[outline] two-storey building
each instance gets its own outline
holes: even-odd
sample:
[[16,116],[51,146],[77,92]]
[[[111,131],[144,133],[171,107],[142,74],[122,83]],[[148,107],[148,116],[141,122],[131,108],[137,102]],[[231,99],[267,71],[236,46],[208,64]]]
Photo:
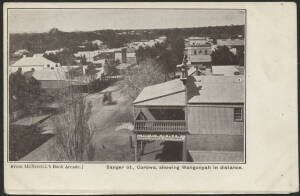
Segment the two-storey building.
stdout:
[[190,37],[186,39],[185,40],[185,54],[187,55],[188,59],[188,64],[197,65],[211,66],[211,53],[212,52],[211,48],[211,44],[208,39],[209,38],[201,37]]
[[210,162],[244,162],[244,75],[238,75],[227,76],[221,75],[209,75],[189,76],[187,71],[183,72],[181,79],[176,79],[163,83],[146,87],[142,91],[133,103],[134,107],[134,120],[135,134],[137,142],[136,149],[136,160],[139,160],[139,146],[143,147],[143,142],[155,140],[178,142],[182,144],[182,161]]

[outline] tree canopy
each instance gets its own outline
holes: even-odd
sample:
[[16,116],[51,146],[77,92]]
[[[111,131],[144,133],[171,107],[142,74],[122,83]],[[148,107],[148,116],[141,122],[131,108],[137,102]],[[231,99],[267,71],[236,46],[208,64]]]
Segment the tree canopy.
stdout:
[[22,71],[18,71],[14,73],[12,73],[9,77],[9,103],[10,101],[9,108],[10,112],[12,112],[20,109],[29,112],[33,111],[40,104],[44,101],[50,101],[48,100],[49,96],[45,96],[45,92],[41,89],[40,84],[39,82],[32,77],[30,77],[26,78],[21,72]]
[[157,63],[152,59],[148,58],[149,59],[144,60],[141,62],[139,64],[135,69],[133,69],[125,75],[125,77],[123,81],[121,81],[122,91],[123,94],[130,97],[130,98],[135,99],[140,92],[141,92],[144,87],[151,85],[157,84],[165,81],[165,74],[162,73],[161,69]]
[[227,46],[218,46],[211,54],[212,60],[212,64],[215,65],[233,65],[237,64],[235,55],[231,52]]
[[244,35],[244,25],[232,25],[228,26],[216,26],[206,27],[184,28],[155,29],[143,30],[135,30],[131,34],[132,30],[101,30],[86,32],[63,32],[55,28],[50,30],[49,32],[41,33],[26,33],[10,34],[10,54],[17,50],[26,49],[33,53],[42,53],[46,50],[51,50],[64,47],[68,48],[73,52],[79,51],[78,46],[82,45],[82,43],[86,41],[99,40],[103,41],[109,48],[115,48],[120,47],[127,43],[144,39],[148,40],[150,39],[154,39],[160,36],[174,37],[203,36],[207,36],[213,38],[234,38],[240,35]]

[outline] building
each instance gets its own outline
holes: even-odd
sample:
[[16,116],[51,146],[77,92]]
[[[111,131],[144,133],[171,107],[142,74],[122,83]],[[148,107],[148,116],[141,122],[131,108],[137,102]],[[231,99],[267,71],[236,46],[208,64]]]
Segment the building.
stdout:
[[188,100],[188,130],[190,135],[188,137],[187,148],[190,156],[190,160],[200,162],[244,162],[244,88],[244,79],[240,76],[195,76],[195,81],[199,83],[199,95],[194,96]]
[[126,63],[122,63],[118,65],[117,64],[116,68],[118,71],[119,76],[120,75],[128,73],[128,70],[129,72],[131,65],[132,67],[132,64]]
[[227,46],[233,54],[238,55],[239,55],[244,52],[244,39],[238,38],[236,39],[217,39],[217,45],[222,46]]
[[194,65],[201,65],[210,66],[211,64],[211,54],[212,50],[211,49],[211,45],[207,44],[203,45],[189,46],[185,48],[185,54],[187,54],[188,59],[188,63]]
[[240,46],[244,46],[244,39],[217,39],[217,45],[233,47]]
[[94,51],[79,51],[76,53],[74,53],[74,57],[75,55],[76,59],[85,58],[87,62],[92,62],[94,59],[94,57],[100,54],[101,54],[101,50],[96,50]]
[[143,147],[143,142],[157,140],[164,141],[179,142],[182,146],[182,161],[210,162],[244,162],[244,77],[235,75],[231,76],[187,76],[187,72],[184,77],[144,88],[133,103],[134,109],[134,123],[136,140],[138,141],[136,145],[136,160],[139,160],[139,146]]
[[190,37],[186,39],[185,40],[185,54],[187,55],[188,59],[188,64],[197,65],[202,65],[207,66],[207,67],[211,65],[211,58],[212,48],[211,43],[210,43],[208,38],[204,37]]
[[25,55],[29,55],[31,53],[29,51],[25,49],[20,49],[22,50],[18,50],[13,53],[13,57],[21,57]]
[[209,38],[205,37],[189,37],[185,39],[185,45],[186,47],[190,46],[205,45],[209,43]]
[[127,48],[127,53],[126,55],[127,59],[127,63],[132,64],[136,64],[137,62],[136,56],[136,52],[135,48]]
[[126,54],[126,48],[124,47],[122,48],[105,49],[90,51],[79,51],[76,53],[74,53],[74,55],[79,62],[81,60],[79,59],[85,58],[87,63],[90,63],[100,65],[100,64],[103,65],[104,60],[108,59],[109,61],[113,60],[114,61],[119,60],[121,64],[122,63],[126,63],[127,59]]
[[165,36],[160,36],[159,38],[155,39],[156,42],[161,44],[166,42],[167,41],[167,37]]
[[167,37],[166,36],[162,36],[155,39],[151,40],[142,40],[138,42],[132,42],[127,44],[127,47],[130,48],[134,48],[136,50],[140,48],[140,47],[144,48],[149,47],[153,47],[157,44],[162,44],[166,42],[167,41]]
[[64,48],[59,48],[61,49],[51,50],[47,50],[43,53],[48,55],[51,54],[57,55],[56,54],[64,51]]
[[10,66],[10,71],[13,72],[17,72],[15,71],[20,70],[23,72],[38,70],[43,70],[47,69],[51,70],[60,69],[61,67],[61,65],[45,58],[45,57],[39,55],[35,55],[31,57],[22,56],[24,57],[20,59]]
[[91,43],[94,45],[98,45],[96,46],[101,47],[103,44],[104,43],[100,40],[93,40]]
[[119,61],[121,63],[126,63],[127,61],[127,49],[126,47],[122,47],[124,48],[114,49],[113,53],[114,51],[115,57],[115,61]]
[[47,90],[51,90],[62,89],[67,87],[71,85],[71,82],[67,80],[66,74],[64,71],[58,70],[44,69],[46,70],[39,70],[33,71],[32,76],[35,79],[40,82],[41,88]]
[[217,66],[212,66],[212,74],[215,75],[231,76],[235,75],[239,75],[241,74],[239,69],[237,68],[240,66],[234,65],[215,65]]

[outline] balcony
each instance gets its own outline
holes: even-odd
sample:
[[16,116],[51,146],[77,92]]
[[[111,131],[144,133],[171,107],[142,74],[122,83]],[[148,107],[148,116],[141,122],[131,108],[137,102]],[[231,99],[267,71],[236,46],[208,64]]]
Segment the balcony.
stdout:
[[168,133],[166,132],[172,133],[176,132],[177,133],[187,132],[186,121],[184,120],[138,120],[134,122],[135,131],[138,132],[163,132]]

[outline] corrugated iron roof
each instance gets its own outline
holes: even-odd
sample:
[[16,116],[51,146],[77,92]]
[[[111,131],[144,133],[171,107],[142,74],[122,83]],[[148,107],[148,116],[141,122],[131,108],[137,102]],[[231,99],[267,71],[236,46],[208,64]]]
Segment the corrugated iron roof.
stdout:
[[53,70],[47,69],[43,69],[45,70],[36,70],[33,72],[32,77],[33,77],[37,80],[46,80],[48,81],[53,80],[51,81],[56,80],[56,81],[59,80],[67,80],[66,75],[67,74],[63,71],[57,70],[58,69]]
[[[223,103],[244,103],[244,80],[243,76],[236,75],[232,76],[196,76],[190,77],[187,84],[188,92],[188,103],[193,104],[200,104]],[[185,100],[184,93],[180,95],[180,92],[184,92],[185,88],[183,84],[180,79],[176,79],[167,82],[147,87],[146,86],[139,95],[134,102],[134,105],[155,105],[164,106],[185,105]]]
[[191,99],[187,102],[192,104],[203,103],[244,103],[244,80],[243,76],[194,76],[194,77],[198,83],[199,81],[201,85],[201,88],[199,88],[199,95],[197,95],[191,98]]
[[133,103],[135,104],[141,102],[148,100],[157,98],[180,92],[185,90],[185,87],[180,79],[175,79],[166,82],[150,86],[144,88],[140,94],[138,96]]
[[184,106],[185,104],[185,92],[181,92],[177,93],[161,97],[153,99],[148,100],[134,104],[136,106]]
[[32,57],[24,57],[15,62],[12,66],[20,67],[27,66],[42,66],[46,65],[57,64],[54,62],[49,60],[44,57],[40,56],[34,56]]

